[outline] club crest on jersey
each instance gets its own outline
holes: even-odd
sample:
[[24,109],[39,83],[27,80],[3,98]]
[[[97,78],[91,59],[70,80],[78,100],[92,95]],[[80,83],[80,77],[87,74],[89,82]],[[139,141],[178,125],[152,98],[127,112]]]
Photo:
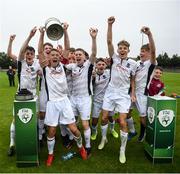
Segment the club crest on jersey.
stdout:
[[26,124],[27,123],[31,120],[33,113],[31,109],[27,108],[23,108],[19,110],[17,114],[19,118],[22,122]]
[[157,117],[158,117],[160,124],[164,127],[165,127],[169,126],[172,122],[175,115],[174,114],[173,110],[161,110],[158,115]]
[[145,66],[143,62],[140,62],[140,67],[144,67]]
[[143,64],[141,61],[139,66],[137,66],[136,73],[139,71],[141,71],[145,65],[144,66],[144,62]]
[[31,72],[35,71],[34,67],[30,67],[31,71]]
[[148,107],[147,115],[149,123],[152,124],[154,120],[155,116],[155,112],[154,108],[150,107]]
[[25,70],[29,73],[35,72],[35,71],[34,67],[30,67]]
[[128,62],[126,66],[128,68],[130,68],[130,64]]
[[106,75],[103,75],[102,78],[105,79],[106,79]]
[[161,84],[157,84],[157,87],[160,88],[161,86]]

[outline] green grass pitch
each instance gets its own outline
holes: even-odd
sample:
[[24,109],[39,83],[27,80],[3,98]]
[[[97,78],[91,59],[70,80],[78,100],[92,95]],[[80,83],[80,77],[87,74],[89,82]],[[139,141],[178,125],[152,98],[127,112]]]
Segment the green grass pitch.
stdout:
[[[47,149],[46,145],[41,149],[40,154],[40,166],[38,167],[20,168],[16,167],[16,157],[7,157],[7,151],[9,144],[9,129],[12,119],[12,110],[14,97],[17,87],[17,78],[16,81],[16,87],[9,87],[7,76],[5,72],[0,72],[0,173],[67,173],[132,173],[136,173],[134,172],[143,173],[147,172],[150,173],[180,173],[180,134],[179,136],[180,128],[180,99],[177,99],[177,107],[176,130],[175,148],[174,155],[174,160],[173,164],[170,163],[154,164],[145,156],[143,143],[138,143],[136,137],[127,143],[127,147],[126,152],[127,162],[124,164],[120,164],[119,159],[119,153],[120,139],[114,139],[108,132],[108,143],[103,150],[98,150],[97,148],[100,141],[100,130],[96,141],[91,141],[92,149],[92,155],[90,159],[83,161],[78,155],[68,161],[62,161],[61,156],[69,151],[62,146],[62,141],[60,137],[60,131],[57,132],[55,150],[55,161],[51,167],[46,167],[45,162],[47,155]],[[164,72],[163,78],[166,88],[166,94],[169,95],[174,92],[180,95],[180,73],[168,73]],[[134,115],[135,125],[137,131],[139,132],[139,118],[137,112],[133,111]],[[71,151],[78,151],[75,143]],[[118,131],[120,126],[116,125],[115,129]]]

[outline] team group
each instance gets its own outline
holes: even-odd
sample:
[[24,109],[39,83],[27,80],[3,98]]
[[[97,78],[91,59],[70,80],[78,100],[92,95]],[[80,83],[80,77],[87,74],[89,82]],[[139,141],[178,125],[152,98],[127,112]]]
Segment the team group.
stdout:
[[[111,133],[116,138],[120,136],[121,142],[119,152],[119,159],[120,163],[126,163],[126,157],[125,153],[127,141],[137,135],[131,115],[131,111],[134,105],[138,109],[140,117],[140,133],[138,139],[139,143],[143,141],[145,136],[147,109],[147,95],[164,95],[163,91],[164,85],[160,80],[163,70],[157,66],[155,46],[152,34],[149,27],[142,27],[140,31],[148,37],[149,43],[142,46],[140,50],[140,60],[136,61],[128,57],[130,44],[124,40],[120,41],[117,45],[117,53],[115,53],[114,47],[112,41],[112,26],[116,19],[112,16],[107,19],[108,30],[107,31],[107,42],[109,58],[96,58],[97,51],[96,40],[98,32],[97,28],[90,28],[89,32],[92,40],[91,55],[81,48],[74,49],[70,46],[70,42],[68,34],[68,24],[64,23],[63,27],[64,33],[64,49],[59,45],[55,49],[51,43],[44,43],[45,28],[41,27],[39,29],[40,34],[38,46],[38,55],[36,59],[35,54],[35,49],[28,44],[37,31],[36,27],[33,28],[21,48],[18,57],[12,54],[12,44],[16,36],[11,34],[7,52],[9,57],[17,61],[18,65],[19,89],[17,90],[25,89],[29,90],[36,97],[37,81],[37,77],[40,76],[39,109],[39,118],[38,122],[39,130],[39,142],[42,143],[45,124],[48,128],[47,133],[47,141],[48,155],[46,165],[51,166],[54,159],[54,151],[56,128],[60,124],[62,138],[63,136],[64,145],[68,148],[72,145],[72,141],[75,140],[79,149],[80,154],[83,160],[89,159],[91,152],[91,140],[95,140],[98,132],[98,119],[102,112],[101,125],[101,133],[102,137],[98,149],[102,150],[108,141],[107,138],[108,122],[109,124]],[[15,125],[13,120],[10,127],[10,146],[7,154],[11,157],[14,153],[15,147]],[[116,120],[120,127],[120,133],[117,133],[114,128],[115,121],[112,116],[116,113],[120,116]],[[81,119],[84,136],[85,145],[83,145],[82,137],[77,125]],[[92,121],[90,127],[90,116],[92,116]]]

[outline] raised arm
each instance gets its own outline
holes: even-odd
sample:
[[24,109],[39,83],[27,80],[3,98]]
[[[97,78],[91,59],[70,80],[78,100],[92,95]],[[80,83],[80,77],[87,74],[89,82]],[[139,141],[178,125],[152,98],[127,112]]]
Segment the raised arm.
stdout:
[[63,23],[64,37],[64,49],[62,53],[63,57],[66,58],[68,57],[69,50],[70,46],[70,42],[68,33],[67,29],[68,31],[69,24],[65,22]]
[[7,56],[13,59],[13,60],[17,60],[17,56],[13,54],[12,53],[12,44],[16,36],[17,35],[10,35],[8,46],[7,51]]
[[48,65],[48,62],[47,57],[46,59],[43,51],[44,37],[45,30],[44,27],[41,27],[39,28],[40,34],[38,46],[38,52],[39,62],[42,68]]
[[42,27],[39,28],[40,34],[38,45],[38,55],[41,54],[43,54],[43,50],[44,38],[45,29]]
[[67,29],[68,30],[69,25],[65,22],[63,25],[64,33],[64,49],[67,50],[70,48],[70,42],[68,33]]
[[91,52],[92,50],[90,57],[90,59],[89,59],[92,64],[94,64],[96,60],[97,49],[96,38],[98,31],[98,29],[96,29],[90,28],[89,31],[90,35],[92,39],[92,47]]
[[112,25],[115,21],[115,18],[112,16],[108,18],[108,23],[107,38],[107,43],[109,56],[111,59],[114,53],[114,47],[112,43]]
[[151,32],[149,27],[144,27],[146,26],[142,27],[141,32],[142,32],[148,36],[150,49],[151,55],[151,56],[150,60],[152,64],[156,64],[156,50],[154,40]]
[[29,35],[23,44],[20,50],[18,59],[21,60],[23,60],[25,56],[25,51],[30,41],[35,34],[37,29],[36,28],[35,26],[30,32]]
[[131,86],[131,90],[130,94],[131,98],[131,101],[134,102],[136,101],[135,90],[135,76],[133,75],[131,75],[130,80]]

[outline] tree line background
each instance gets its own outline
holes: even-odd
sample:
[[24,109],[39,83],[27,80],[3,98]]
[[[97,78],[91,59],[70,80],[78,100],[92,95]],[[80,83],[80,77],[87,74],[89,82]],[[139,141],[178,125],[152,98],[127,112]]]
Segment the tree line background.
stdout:
[[[159,54],[157,58],[158,66],[161,66],[162,68],[169,69],[175,69],[173,70],[177,69],[180,69],[180,56],[177,55],[179,54],[175,54],[171,57],[170,58],[166,52],[162,54]],[[140,59],[139,55],[137,58],[138,59]]]
[[[170,58],[166,52],[162,54],[159,54],[157,58],[158,65],[162,67],[162,68],[171,69],[180,69],[180,56],[179,56],[176,54],[175,54],[171,57]],[[15,62],[10,58],[9,58],[5,52],[0,52],[0,69],[8,69],[9,66],[12,66],[13,68],[17,68],[17,66],[16,62]],[[137,59],[141,58],[138,55]]]

